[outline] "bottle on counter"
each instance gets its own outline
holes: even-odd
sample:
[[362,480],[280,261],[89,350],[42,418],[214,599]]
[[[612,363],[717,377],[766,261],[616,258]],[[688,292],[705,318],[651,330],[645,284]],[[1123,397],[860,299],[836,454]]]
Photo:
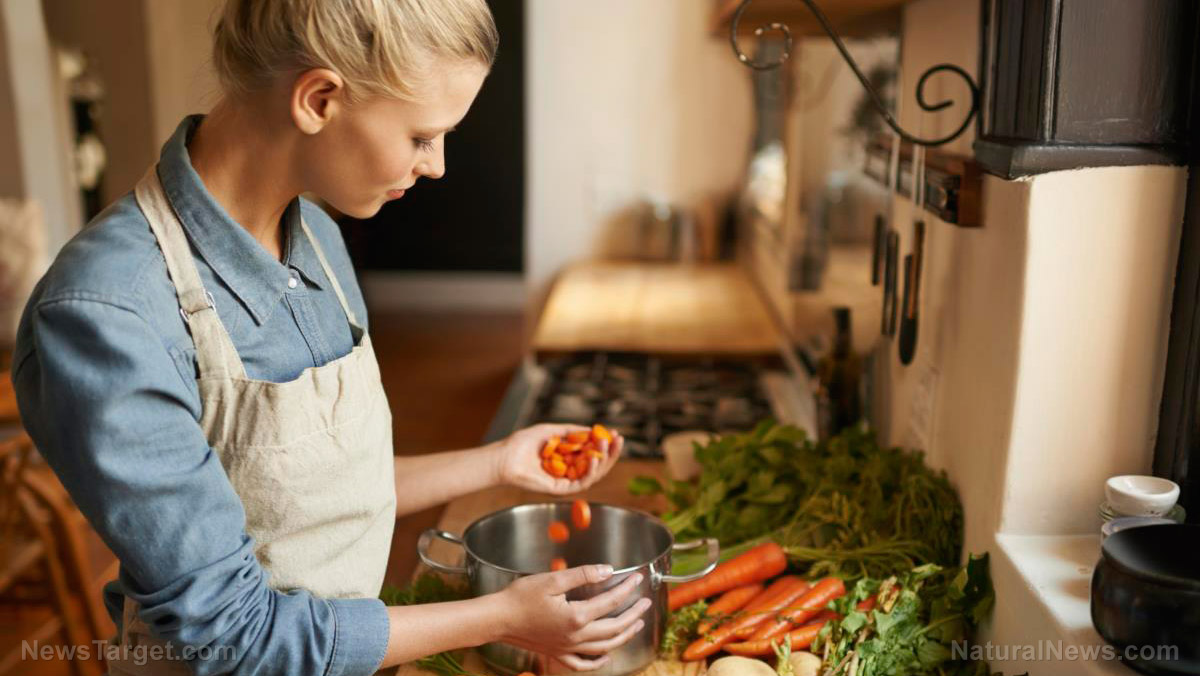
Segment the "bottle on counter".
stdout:
[[834,309],[836,335],[832,350],[822,357],[817,367],[818,407],[821,439],[827,439],[858,423],[862,416],[862,405],[860,387],[862,372],[862,361],[853,349],[851,325],[851,312],[849,308],[839,306]]

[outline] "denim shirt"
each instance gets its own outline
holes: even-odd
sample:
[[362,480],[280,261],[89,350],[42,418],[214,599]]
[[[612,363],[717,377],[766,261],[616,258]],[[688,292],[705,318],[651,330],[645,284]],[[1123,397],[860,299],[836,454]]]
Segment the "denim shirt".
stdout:
[[[24,425],[79,507],[121,562],[119,578],[106,587],[105,602],[119,627],[123,596],[142,604],[141,616],[157,635],[181,647],[205,648],[195,654],[229,658],[191,661],[196,674],[267,674],[348,676],[373,673],[385,654],[389,624],[385,606],[378,599],[323,599],[302,591],[272,591],[246,531],[243,506],[203,432],[194,349],[160,250],[131,192],[106,209],[63,248],[31,296],[19,328],[13,376]],[[276,260],[214,200],[191,165],[186,144],[202,118],[187,117],[161,151],[158,175],[193,247],[200,276],[251,378],[282,383],[352,351],[349,322],[299,222],[301,213],[316,237],[361,324],[367,314],[346,248],[336,225],[318,207],[300,198],[284,214],[284,261]]]

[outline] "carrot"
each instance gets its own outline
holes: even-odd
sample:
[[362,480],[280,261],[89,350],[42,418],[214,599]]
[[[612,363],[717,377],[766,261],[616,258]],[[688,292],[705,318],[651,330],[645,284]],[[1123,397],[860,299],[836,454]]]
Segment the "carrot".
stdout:
[[[744,617],[753,612],[761,612],[764,603],[769,601],[780,593],[781,590],[788,587],[802,578],[792,575],[778,577],[768,586],[754,597],[748,601],[738,614],[740,617]],[[713,622],[706,631],[698,631],[701,636],[713,628]]]
[[568,566],[564,558],[553,558],[550,564],[550,571],[557,571],[566,570]]
[[845,594],[844,583],[839,578],[827,577],[819,582],[797,600],[794,607],[782,613],[773,620],[763,624],[751,638],[755,640],[771,639],[782,635],[792,628],[802,625],[822,611],[829,602]]
[[[791,638],[791,649],[800,650],[808,648],[816,638],[822,628],[828,621],[837,619],[838,615],[830,611],[818,615],[800,627],[788,633]],[[736,643],[731,643],[724,646],[724,650],[732,655],[745,656],[759,656],[773,654],[775,644],[783,645],[784,639],[777,637],[770,639],[762,639]]]
[[744,607],[763,591],[763,583],[755,583],[735,588],[726,592],[716,601],[707,607],[704,620],[700,624],[697,631],[701,635],[707,634],[714,624],[720,622],[728,616]]
[[811,584],[801,578],[793,576],[790,583],[782,587],[773,597],[767,598],[747,609],[742,618],[735,622],[733,629],[733,633],[736,638],[745,639],[750,637],[771,617],[789,607],[810,589]]
[[602,425],[598,424],[594,424],[591,433],[591,437],[597,441],[602,440],[611,442],[613,441],[613,437],[610,431]]
[[584,442],[588,441],[591,436],[590,431],[579,431],[575,432],[570,432],[565,436],[568,443],[581,444]]
[[750,627],[751,631],[770,614],[779,610],[794,598],[793,593],[800,596],[808,587],[808,583],[795,575],[782,579],[778,590],[770,597],[758,602],[758,607],[764,608],[753,615],[746,614],[738,620],[715,627],[707,634],[691,644],[683,653],[683,661],[692,661],[705,658],[738,639],[737,631]]
[[764,580],[783,572],[787,565],[786,555],[782,547],[773,542],[765,542],[717,566],[715,570],[697,580],[680,584],[669,591],[669,607],[672,611],[700,600],[723,592],[736,587]]
[[581,499],[576,499],[572,505],[572,522],[576,529],[581,530],[585,530],[590,526],[591,520],[591,516],[590,505],[585,501]]
[[555,543],[564,543],[568,541],[569,537],[569,529],[564,523],[555,521],[548,526],[547,533],[550,540]]

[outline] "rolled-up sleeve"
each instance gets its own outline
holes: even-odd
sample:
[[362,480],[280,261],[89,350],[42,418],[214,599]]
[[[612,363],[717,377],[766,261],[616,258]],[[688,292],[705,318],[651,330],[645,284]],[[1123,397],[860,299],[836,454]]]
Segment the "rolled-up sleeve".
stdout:
[[190,662],[196,674],[310,674],[348,676],[373,674],[384,656],[388,635],[386,607],[377,599],[323,599],[302,591],[286,593],[272,590],[246,530],[243,506],[198,424],[199,403],[192,383],[187,382],[160,337],[138,313],[132,300],[79,293],[41,300],[26,314],[25,345],[18,345],[14,378],[23,421],[38,447],[97,531],[122,562],[121,591],[142,606],[141,617],[156,635],[211,659]]

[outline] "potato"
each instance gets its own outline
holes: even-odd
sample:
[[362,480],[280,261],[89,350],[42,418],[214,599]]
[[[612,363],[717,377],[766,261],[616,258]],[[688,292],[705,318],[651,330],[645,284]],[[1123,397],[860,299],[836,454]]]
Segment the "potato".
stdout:
[[740,656],[727,656],[714,661],[709,667],[707,676],[777,676],[776,671],[764,661]]
[[795,676],[816,676],[822,664],[822,660],[814,654],[804,651],[796,651],[791,654],[789,661],[790,662]]

